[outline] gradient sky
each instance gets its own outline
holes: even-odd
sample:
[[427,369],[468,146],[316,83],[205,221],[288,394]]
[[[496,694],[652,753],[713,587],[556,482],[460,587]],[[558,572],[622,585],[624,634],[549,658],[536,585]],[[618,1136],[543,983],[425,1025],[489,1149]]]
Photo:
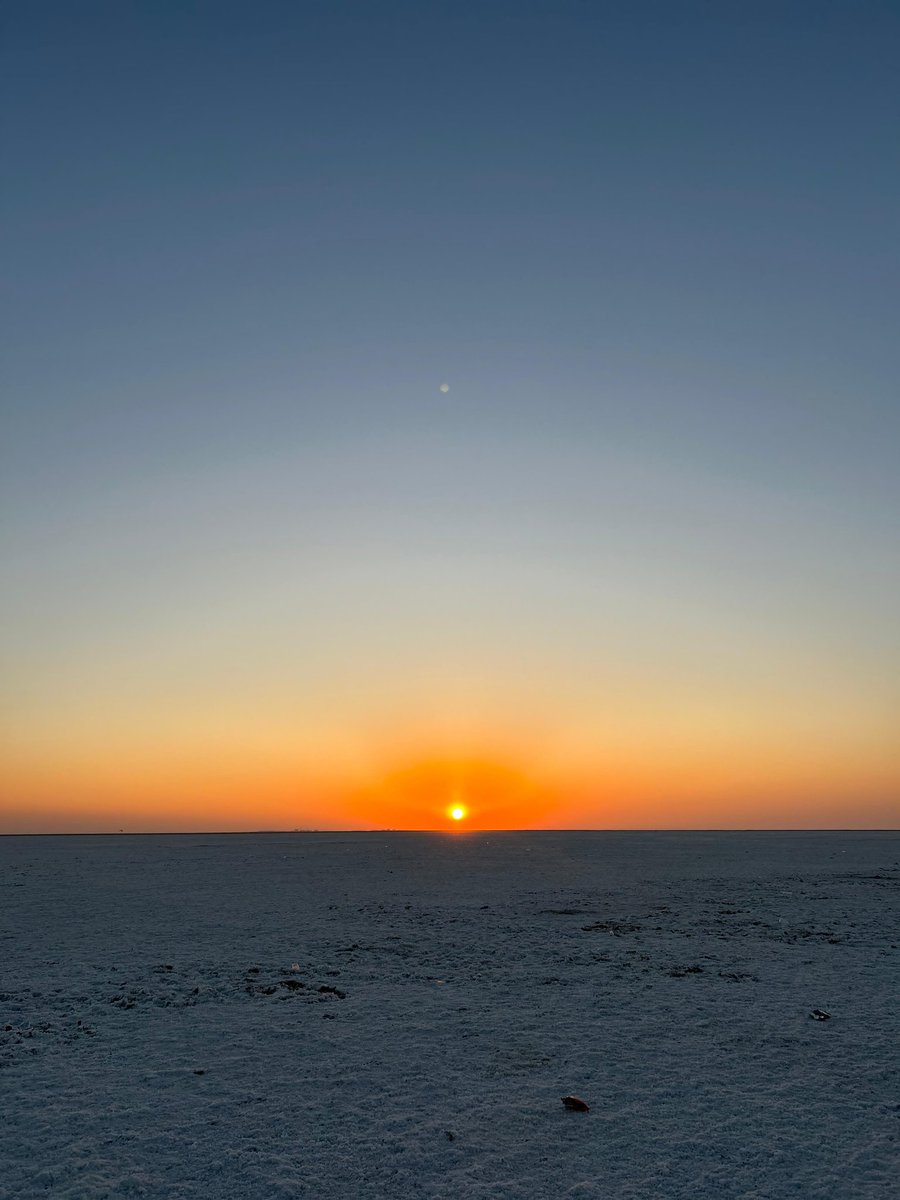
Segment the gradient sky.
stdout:
[[3,760],[0,831],[446,825],[445,806],[461,796],[474,826],[896,826],[900,809],[898,579],[900,312],[900,11],[894,1],[868,2],[328,2],[7,4],[2,32],[3,418]]

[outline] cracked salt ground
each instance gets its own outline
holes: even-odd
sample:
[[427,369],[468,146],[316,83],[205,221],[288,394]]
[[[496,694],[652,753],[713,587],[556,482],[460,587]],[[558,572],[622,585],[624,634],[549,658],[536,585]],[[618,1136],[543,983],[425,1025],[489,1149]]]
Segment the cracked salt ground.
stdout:
[[[544,834],[443,836],[369,834],[0,839],[0,1198],[165,1198],[384,1197],[408,1192],[440,1198],[580,1196],[635,1198],[806,1197],[877,1200],[892,1194],[898,1153],[897,977],[900,839],[896,834]],[[566,1095],[587,1101],[590,1114],[567,1111]]]

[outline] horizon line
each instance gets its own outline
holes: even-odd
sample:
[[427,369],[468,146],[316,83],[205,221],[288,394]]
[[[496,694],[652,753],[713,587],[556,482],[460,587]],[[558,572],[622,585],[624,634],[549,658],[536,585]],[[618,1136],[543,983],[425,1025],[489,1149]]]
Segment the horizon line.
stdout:
[[356,834],[426,834],[449,835],[457,838],[468,835],[515,833],[715,833],[900,833],[900,826],[816,826],[748,827],[530,827],[468,829],[456,827],[438,828],[403,829],[390,827],[378,828],[288,828],[232,830],[208,829],[186,830],[88,830],[0,831],[0,837],[39,837],[98,836],[102,837],[205,836],[310,835],[351,833]]

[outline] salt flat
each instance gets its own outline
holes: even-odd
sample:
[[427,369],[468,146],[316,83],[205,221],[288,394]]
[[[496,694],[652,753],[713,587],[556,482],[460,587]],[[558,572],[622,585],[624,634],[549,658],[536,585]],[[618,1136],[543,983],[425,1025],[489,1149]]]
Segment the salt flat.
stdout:
[[[824,1197],[847,1200],[888,1197],[896,1184],[900,1130],[898,979],[900,833],[584,833],[483,834],[312,834],[0,838],[0,1198],[169,1198],[372,1197]],[[565,1111],[559,1098],[573,1091],[591,1104],[588,1114]]]

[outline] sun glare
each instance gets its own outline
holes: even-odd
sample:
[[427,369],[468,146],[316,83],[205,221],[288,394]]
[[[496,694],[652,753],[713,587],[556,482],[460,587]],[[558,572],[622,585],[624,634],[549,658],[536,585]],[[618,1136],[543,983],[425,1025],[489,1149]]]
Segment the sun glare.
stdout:
[[440,758],[421,759],[386,772],[347,796],[347,815],[369,827],[415,830],[459,830],[512,829],[536,825],[550,806],[550,795],[537,788],[519,769],[485,758]]

